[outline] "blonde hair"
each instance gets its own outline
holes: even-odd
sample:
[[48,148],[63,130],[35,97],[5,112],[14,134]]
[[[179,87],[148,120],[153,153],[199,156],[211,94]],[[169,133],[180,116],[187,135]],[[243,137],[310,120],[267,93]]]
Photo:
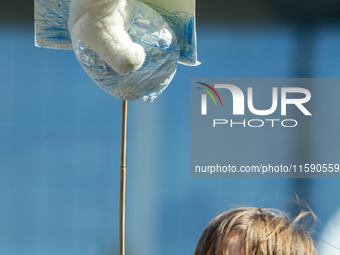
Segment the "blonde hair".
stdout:
[[238,208],[220,215],[211,221],[203,233],[197,245],[194,255],[228,255],[228,246],[232,238],[238,236],[240,250],[240,254],[245,255],[316,255],[316,253],[312,238],[308,232],[303,229],[310,220],[314,221],[315,217],[311,210],[307,211],[303,211],[296,217],[294,221],[291,221],[287,214],[281,211],[275,210],[256,208]]

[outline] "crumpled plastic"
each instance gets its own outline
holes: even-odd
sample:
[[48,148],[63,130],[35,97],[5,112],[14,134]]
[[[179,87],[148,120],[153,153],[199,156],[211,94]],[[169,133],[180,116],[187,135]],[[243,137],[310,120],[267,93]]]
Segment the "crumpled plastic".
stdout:
[[121,100],[128,101],[133,101],[141,99],[149,103],[153,102],[157,96],[165,90],[173,78],[176,72],[180,49],[177,43],[176,36],[170,27],[162,17],[153,9],[138,1],[134,0],[136,4],[125,27],[133,41],[139,44],[144,48],[146,55],[145,61],[141,68],[127,75],[121,75],[116,72],[102,59],[98,55],[94,50],[85,47],[79,39],[73,46],[75,54],[81,65],[91,78],[105,91],[111,95]]

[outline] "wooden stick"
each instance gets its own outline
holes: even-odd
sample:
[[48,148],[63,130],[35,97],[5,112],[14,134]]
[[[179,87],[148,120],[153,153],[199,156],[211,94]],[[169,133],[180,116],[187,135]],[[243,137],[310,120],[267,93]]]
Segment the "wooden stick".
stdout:
[[122,106],[122,116],[121,139],[121,146],[120,179],[120,197],[119,218],[119,255],[125,255],[125,204],[126,182],[126,141],[127,119],[127,101],[123,101]]

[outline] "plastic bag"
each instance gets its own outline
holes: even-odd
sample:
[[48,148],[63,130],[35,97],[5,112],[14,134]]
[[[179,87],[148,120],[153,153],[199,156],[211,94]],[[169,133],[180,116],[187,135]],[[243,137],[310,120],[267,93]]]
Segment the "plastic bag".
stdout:
[[144,48],[146,55],[145,61],[141,68],[134,72],[126,75],[121,75],[116,72],[102,59],[98,55],[94,50],[86,48],[79,39],[74,45],[74,52],[79,62],[91,78],[104,90],[111,95],[121,100],[132,101],[142,99],[146,102],[152,102],[160,93],[164,91],[175,75],[180,51],[174,32],[161,16],[155,11],[139,1],[133,0],[135,3],[134,8],[126,25],[126,29],[133,41],[139,44]]

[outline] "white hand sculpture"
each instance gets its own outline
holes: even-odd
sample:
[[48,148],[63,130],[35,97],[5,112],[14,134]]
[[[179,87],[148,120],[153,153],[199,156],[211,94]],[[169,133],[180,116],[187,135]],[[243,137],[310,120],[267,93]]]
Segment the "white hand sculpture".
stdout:
[[129,0],[71,0],[68,26],[71,34],[72,42],[74,47],[78,40],[86,47],[93,50],[109,65],[117,72],[122,75],[130,73],[138,69],[143,65],[145,58],[145,53],[142,46],[132,41],[125,28],[125,24],[133,7],[133,3]]

